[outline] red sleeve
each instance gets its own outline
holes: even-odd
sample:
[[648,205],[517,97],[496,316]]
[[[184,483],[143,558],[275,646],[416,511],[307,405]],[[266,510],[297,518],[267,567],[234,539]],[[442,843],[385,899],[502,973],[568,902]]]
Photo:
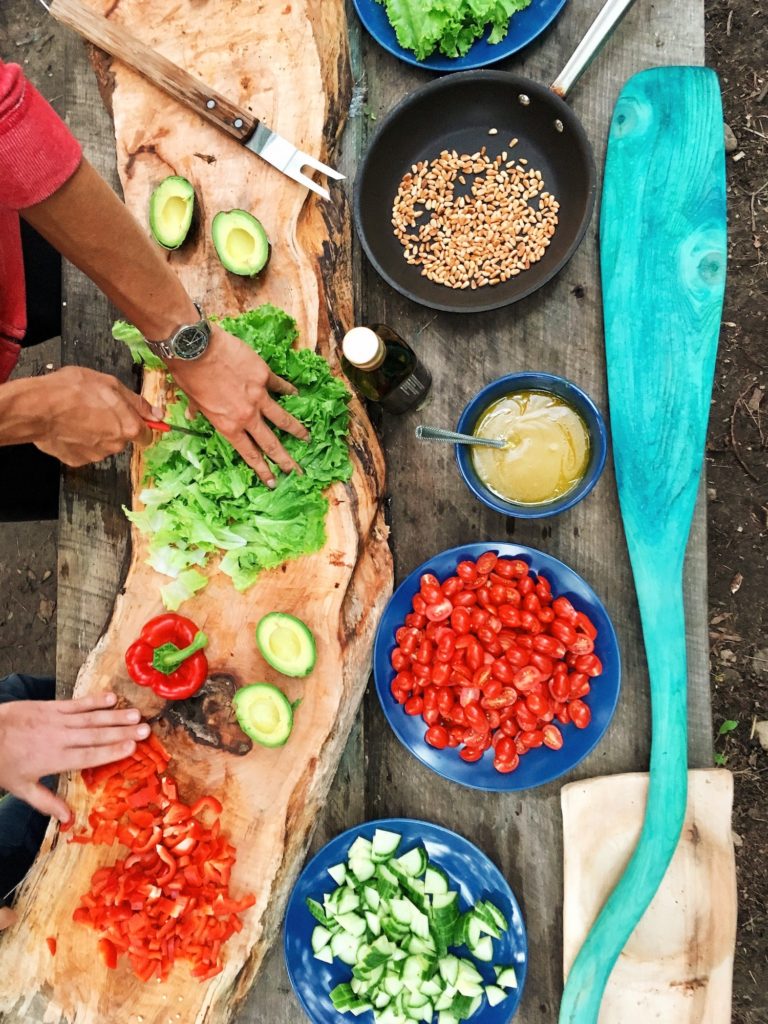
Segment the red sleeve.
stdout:
[[0,62],[0,206],[18,210],[41,202],[49,197],[69,179],[80,164],[82,156],[80,145],[52,108],[24,76],[20,66]]

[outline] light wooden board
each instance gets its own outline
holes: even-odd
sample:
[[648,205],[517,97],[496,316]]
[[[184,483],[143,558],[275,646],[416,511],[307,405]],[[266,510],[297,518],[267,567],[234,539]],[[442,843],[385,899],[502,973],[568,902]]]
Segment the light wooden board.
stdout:
[[[664,881],[613,969],[603,1000],[598,1024],[647,1024],[648,1020],[678,1024],[729,1024],[731,1017],[731,991],[736,930],[736,870],[731,828],[733,776],[723,769],[689,771],[687,809],[681,839]],[[565,857],[564,872],[564,972],[566,976],[600,908],[620,877],[639,836],[647,796],[648,774],[639,773],[585,780],[563,787],[562,794]]]
[[[593,220],[581,248],[556,280],[528,299],[497,313],[457,316],[422,309],[383,286],[372,269],[366,267],[367,320],[386,322],[412,341],[435,379],[431,399],[418,413],[385,420],[396,571],[398,580],[434,552],[467,541],[509,539],[548,551],[581,573],[606,604],[619,634],[625,683],[613,724],[600,745],[568,779],[647,769],[649,749],[649,696],[639,621],[610,462],[600,483],[587,500],[556,520],[515,522],[490,512],[470,497],[459,478],[451,448],[418,443],[412,433],[419,422],[454,428],[461,409],[483,384],[507,372],[531,369],[563,374],[585,388],[605,413],[607,404],[597,253],[597,220]],[[515,1024],[553,1024],[562,994],[562,842],[558,782],[524,794],[503,796],[458,790],[409,758],[387,728],[374,696],[367,699],[365,729],[369,765],[369,817],[398,814],[431,819],[472,839],[499,865],[521,902],[531,949],[528,979]],[[704,54],[703,4],[698,0],[666,5],[639,0],[569,97],[590,138],[601,174],[610,115],[623,82],[638,69],[664,63],[702,63]],[[709,704],[705,524],[703,499],[698,506],[686,568],[691,766],[712,765]],[[568,3],[551,32],[518,59],[501,64],[545,83],[553,81],[602,4],[599,0]],[[394,61],[365,39],[368,105],[379,118],[411,89],[432,79],[427,73]]]
[[[625,676],[634,682],[625,686],[615,720],[604,741],[573,777],[647,768],[649,705],[639,626],[610,467],[588,502],[550,523],[513,524],[482,509],[462,488],[450,451],[416,444],[411,435],[417,421],[453,426],[465,401],[485,382],[511,369],[542,368],[565,373],[587,388],[604,410],[606,403],[595,220],[581,249],[557,281],[521,304],[499,313],[459,318],[433,314],[400,298],[383,285],[355,247],[353,280],[360,320],[388,322],[413,342],[436,376],[433,397],[420,414],[385,421],[396,568],[399,579],[436,550],[462,542],[511,536],[562,557],[581,572],[608,604],[621,639]],[[314,842],[366,817],[401,813],[422,816],[454,828],[476,841],[501,867],[522,902],[533,952],[525,993],[515,1024],[552,1024],[562,989],[562,851],[559,784],[511,798],[460,791],[428,772],[408,756],[389,733],[374,694],[367,696],[361,729],[353,734]],[[68,576],[60,581],[59,681],[69,683],[106,622],[119,581],[126,526],[113,510],[119,507],[113,477],[81,481],[81,473],[69,475],[65,487],[62,526],[62,561]],[[703,0],[683,0],[671,7],[638,0],[616,35],[576,88],[571,101],[586,125],[601,168],[610,113],[622,83],[638,68],[664,63],[702,63],[704,52]],[[701,767],[712,763],[706,624],[706,525],[701,497],[685,564],[688,628],[690,764]],[[432,79],[430,74],[403,65],[384,53],[360,30],[349,2],[349,24],[356,98],[342,143],[345,169],[354,174],[356,138],[377,128],[369,113],[380,117],[411,89]],[[69,122],[103,172],[115,175],[110,122],[101,107],[78,42],[67,43],[66,97]],[[107,360],[114,349],[105,339],[111,317],[97,292],[69,269],[64,339],[67,358]],[[500,65],[551,82],[599,7],[599,0],[568,4],[551,32],[519,59]],[[290,991],[280,951],[276,946],[236,1020],[241,1024],[299,1024],[306,1019]],[[89,544],[101,544],[98,566],[90,563]],[[85,319],[93,326],[87,347],[80,342]]]
[[[165,1020],[170,1006],[186,1020],[225,1020],[244,997],[281,920],[283,906],[350,731],[369,669],[370,649],[378,616],[391,588],[391,563],[380,506],[383,463],[378,443],[359,404],[352,404],[351,449],[355,470],[351,484],[331,489],[326,549],[264,576],[249,594],[238,596],[220,576],[184,608],[209,634],[211,671],[228,673],[237,685],[260,678],[280,683],[292,698],[304,698],[290,744],[279,751],[253,750],[243,757],[196,742],[195,731],[167,718],[158,725],[174,756],[173,768],[186,799],[204,790],[216,792],[226,804],[222,823],[239,849],[233,889],[254,889],[258,899],[244,930],[228,944],[225,973],[207,986],[192,985],[182,968],[161,988],[139,984],[124,970],[94,975],[94,936],[72,926],[71,913],[95,866],[105,861],[104,850],[68,846],[49,835],[36,869],[18,900],[23,923],[5,936],[0,952],[10,984],[0,995],[13,1016],[92,1022],[112,1020],[116,1007],[126,1005],[146,1022]],[[170,166],[191,178],[210,201],[207,220],[222,206],[248,205],[245,200],[268,196],[264,217],[277,254],[276,264],[260,283],[231,282],[203,243],[177,263],[186,286],[212,310],[234,312],[270,300],[296,315],[303,340],[333,358],[340,325],[352,322],[348,219],[343,201],[323,208],[302,189],[212,129],[197,125],[167,99],[117,64],[110,69],[121,176],[129,207],[142,217],[151,188]],[[242,0],[236,20],[251,27],[231,48],[230,60],[212,83],[233,94],[258,82],[267,101],[258,114],[308,151],[320,154],[341,127],[348,94],[344,13],[340,3],[294,3],[268,17],[250,0]],[[137,693],[125,677],[122,652],[146,619],[160,610],[157,575],[144,565],[145,540],[134,535],[130,570],[106,632],[80,672],[76,692],[112,686],[135,701]],[[276,607],[300,615],[318,636],[319,662],[309,681],[287,683],[268,670],[256,653],[252,635],[257,618]],[[122,4],[119,16],[181,62],[219,51],[231,35],[231,4],[218,9],[219,38],[209,28],[212,4],[153,36],[146,3]],[[65,520],[88,534],[88,478],[99,472],[72,476],[76,498],[64,501]],[[109,522],[95,545],[73,544],[78,571],[91,566],[102,542],[108,548],[113,531]],[[114,596],[115,563],[105,556],[106,574],[80,601]],[[89,801],[78,778],[68,784],[68,796],[82,819]],[[59,934],[59,951],[53,961],[41,940],[48,934]],[[162,385],[158,374],[147,376],[144,391],[151,398]],[[64,897],[57,893],[61,876],[71,881]],[[149,701],[138,701],[148,714],[160,710]],[[191,139],[202,157],[188,158]],[[119,464],[108,469],[126,483]],[[140,477],[140,462],[134,460],[134,484]],[[264,52],[278,58],[261,67]],[[199,47],[191,55],[196,25]],[[248,78],[243,68],[262,71]]]

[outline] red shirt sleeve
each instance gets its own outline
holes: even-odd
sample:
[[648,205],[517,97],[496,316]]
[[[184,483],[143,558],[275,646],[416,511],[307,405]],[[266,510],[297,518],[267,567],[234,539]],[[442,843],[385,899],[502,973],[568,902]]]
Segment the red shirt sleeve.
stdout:
[[48,198],[70,178],[81,162],[82,154],[80,145],[52,108],[24,76],[20,66],[0,62],[0,206],[17,210],[39,203]]

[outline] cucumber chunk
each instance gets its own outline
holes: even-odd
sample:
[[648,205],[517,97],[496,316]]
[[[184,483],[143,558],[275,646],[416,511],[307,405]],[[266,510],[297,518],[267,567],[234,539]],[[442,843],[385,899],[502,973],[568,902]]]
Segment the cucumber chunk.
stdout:
[[322,925],[318,925],[314,929],[311,936],[311,944],[313,952],[317,953],[330,943],[332,936],[330,931]]
[[383,861],[388,859],[394,855],[401,841],[401,836],[397,833],[381,829],[376,829],[372,841],[372,856],[375,861]]
[[485,992],[488,1002],[491,1007],[494,1007],[503,1001],[507,996],[509,994],[497,986],[489,985],[485,987]]

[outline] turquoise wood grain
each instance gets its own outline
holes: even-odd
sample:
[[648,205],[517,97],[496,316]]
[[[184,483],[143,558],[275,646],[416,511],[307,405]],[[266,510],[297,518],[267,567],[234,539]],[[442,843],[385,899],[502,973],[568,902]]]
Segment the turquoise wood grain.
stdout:
[[620,504],[640,610],[650,678],[653,729],[648,802],[641,837],[626,870],[595,922],[570,972],[561,1005],[560,1024],[596,1024],[604,988],[615,961],[659,886],[679,839],[687,797],[687,676],[682,581],[683,560],[701,473],[721,315],[726,267],[725,177],[721,99],[716,74],[705,68],[669,67],[644,71],[629,80],[617,103],[610,129],[601,214],[601,267],[612,440]]

